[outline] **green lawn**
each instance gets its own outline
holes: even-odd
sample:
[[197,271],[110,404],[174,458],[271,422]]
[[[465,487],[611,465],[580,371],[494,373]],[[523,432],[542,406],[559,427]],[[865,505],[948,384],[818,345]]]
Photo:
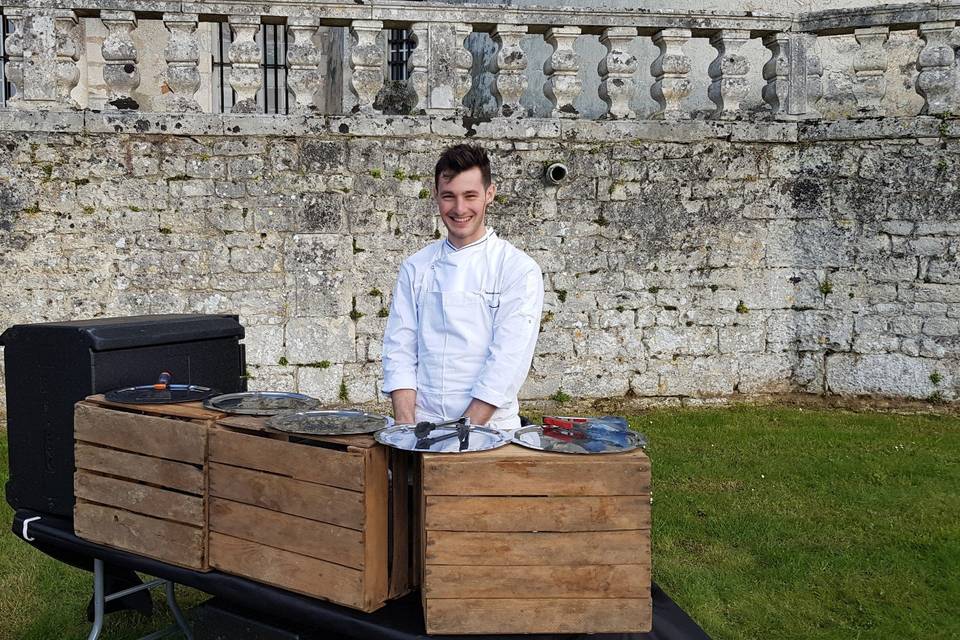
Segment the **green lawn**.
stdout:
[[[648,435],[654,471],[654,579],[715,639],[795,638],[812,639],[960,638],[960,418],[936,416],[903,416],[793,409],[735,408],[651,412],[631,417],[631,425]],[[89,593],[90,575],[55,563],[8,533],[11,513],[5,503],[0,510],[0,639],[83,640],[88,630],[82,613]],[[114,615],[105,640],[133,639],[153,628],[135,614]],[[3,439],[0,475],[6,478],[6,443]],[[199,601],[200,594],[183,590],[185,603]]]

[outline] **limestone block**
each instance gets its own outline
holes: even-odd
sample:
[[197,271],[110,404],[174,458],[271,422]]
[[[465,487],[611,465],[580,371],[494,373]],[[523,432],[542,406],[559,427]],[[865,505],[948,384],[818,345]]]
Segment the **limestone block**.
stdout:
[[720,326],[719,331],[719,350],[721,354],[759,353],[765,351],[766,339],[766,330],[763,321],[755,323],[734,324],[730,326]]
[[686,326],[672,327],[657,326],[648,332],[647,346],[651,356],[698,355],[705,355],[718,352],[718,342],[717,329],[710,327]]
[[947,258],[936,257],[931,259],[927,268],[927,280],[932,283],[951,284],[960,284],[960,260],[955,256]]
[[731,357],[711,356],[709,357],[680,357],[668,360],[657,360],[655,364],[651,362],[651,367],[656,369],[660,376],[658,388],[661,395],[699,396],[714,396],[732,394],[737,382],[737,360]]
[[297,230],[302,233],[337,233],[341,231],[344,225],[343,202],[343,196],[336,194],[311,194],[303,199],[302,209],[298,210],[297,223]]
[[296,392],[296,386],[295,367],[267,366],[248,366],[248,390],[253,391],[277,391]]
[[952,318],[929,318],[923,322],[922,333],[929,336],[956,336],[960,331],[960,321]]
[[[828,389],[832,392],[843,394],[876,394],[912,397],[926,397],[939,390],[930,380],[931,373],[938,371],[942,377],[947,374],[943,371],[939,371],[937,362],[927,358],[911,357],[899,354],[865,355],[839,353],[826,356],[826,372]],[[948,390],[952,382],[948,379],[943,379],[939,386]]]
[[351,311],[351,303],[353,291],[352,278],[348,272],[340,271],[324,271],[319,270],[299,273],[294,276],[295,284],[295,305],[296,313],[301,316],[324,316],[334,318],[342,318]]
[[851,346],[853,330],[852,317],[844,313],[835,311],[774,311],[767,320],[767,339],[770,351],[799,349],[803,351],[834,350],[847,350]]
[[561,387],[561,376],[559,373],[547,374],[543,374],[532,372],[527,376],[519,391],[518,396],[519,400],[528,400],[548,398],[556,393]]
[[597,398],[616,397],[625,395],[629,388],[629,375],[624,373],[596,372],[586,369],[566,372],[562,376],[560,388],[576,399],[587,398]]
[[332,364],[326,367],[322,367],[315,364],[311,366],[302,366],[296,367],[296,377],[297,391],[316,398],[326,404],[334,404],[339,402],[340,383],[343,379],[343,364]]
[[287,357],[291,363],[302,364],[326,360],[340,363],[355,361],[355,326],[349,318],[342,317],[328,318],[296,318],[289,319],[286,329]]
[[535,352],[536,355],[568,355],[574,352],[574,343],[572,335],[565,331],[560,331],[552,328],[549,323],[545,323],[545,330],[539,334]]
[[248,363],[254,365],[276,365],[284,353],[284,329],[282,325],[252,325],[246,324],[245,329],[246,358]]
[[751,354],[738,357],[739,382],[736,390],[741,393],[749,394],[756,393],[786,393],[794,390],[794,370],[796,357],[791,354],[779,353],[777,354]]

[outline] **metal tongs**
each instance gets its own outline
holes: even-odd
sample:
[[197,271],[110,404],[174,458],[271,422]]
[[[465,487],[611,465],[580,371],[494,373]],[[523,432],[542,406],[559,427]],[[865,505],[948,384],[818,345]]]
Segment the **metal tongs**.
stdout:
[[[414,434],[417,438],[415,448],[418,450],[428,450],[434,444],[451,438],[456,436],[459,440],[459,451],[465,451],[469,446],[469,438],[471,427],[470,421],[466,416],[455,420],[439,423],[434,423],[427,421],[422,421],[416,424],[414,428]],[[430,437],[429,434],[436,428],[457,425],[456,430],[446,434]]]

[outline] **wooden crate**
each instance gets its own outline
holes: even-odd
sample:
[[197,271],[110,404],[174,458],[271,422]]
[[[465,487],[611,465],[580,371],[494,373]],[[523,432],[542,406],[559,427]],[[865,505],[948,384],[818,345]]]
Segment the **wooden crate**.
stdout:
[[75,488],[74,529],[80,538],[196,570],[207,571],[206,458],[209,431],[215,420],[225,414],[205,409],[200,403],[137,405],[111,403],[99,394],[77,404],[75,410]]
[[510,445],[492,451],[460,455],[425,454],[422,459],[423,574],[422,583],[426,629],[429,634],[597,633],[649,632],[653,618],[650,591],[650,461],[641,449],[626,453],[588,456],[545,453]]
[[410,455],[382,447],[369,436],[292,436],[265,429],[262,418],[232,417],[220,420],[210,436],[209,462],[210,528],[210,564],[216,569],[368,612],[380,608],[389,599],[403,595],[412,589],[408,472]]

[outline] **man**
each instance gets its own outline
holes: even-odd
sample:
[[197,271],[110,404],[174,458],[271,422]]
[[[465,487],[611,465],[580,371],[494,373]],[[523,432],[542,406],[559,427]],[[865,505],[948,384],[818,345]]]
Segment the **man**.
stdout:
[[448,237],[432,243],[403,262],[395,288],[383,342],[384,392],[390,395],[397,423],[435,422],[467,417],[474,424],[486,424],[503,430],[520,427],[517,393],[528,373],[538,334],[544,294],[541,270],[532,259],[485,227],[485,214],[496,193],[486,152],[478,146],[458,145],[444,151],[435,168],[435,200]]

